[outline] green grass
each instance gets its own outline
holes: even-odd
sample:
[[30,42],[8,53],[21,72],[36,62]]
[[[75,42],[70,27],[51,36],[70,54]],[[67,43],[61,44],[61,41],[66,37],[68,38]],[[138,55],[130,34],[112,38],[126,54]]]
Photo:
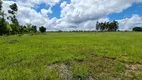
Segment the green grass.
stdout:
[[[78,33],[76,32],[72,32],[66,33],[68,32],[64,32],[60,33],[50,33],[33,35],[27,34],[20,36],[16,35],[10,36],[0,36],[0,80],[55,80],[61,80],[66,79],[61,77],[62,69],[63,71],[65,70],[69,72],[71,76],[71,80],[78,80],[80,79],[85,80],[90,77],[91,77],[96,80],[104,79],[103,80],[121,79],[134,80],[132,79],[141,80],[142,78],[142,33],[138,32],[83,32]],[[60,66],[60,64],[64,64],[64,65],[68,66],[68,69],[65,69]],[[57,66],[50,69],[48,67],[52,66],[50,65],[57,65]],[[124,66],[126,65],[130,65],[130,69],[126,69],[128,68]],[[135,66],[136,69],[131,69],[131,66]],[[139,65],[140,66],[136,66],[134,65]]]

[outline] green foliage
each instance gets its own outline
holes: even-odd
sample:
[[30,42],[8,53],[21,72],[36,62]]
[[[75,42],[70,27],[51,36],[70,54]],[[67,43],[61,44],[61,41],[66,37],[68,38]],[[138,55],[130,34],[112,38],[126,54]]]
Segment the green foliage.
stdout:
[[11,10],[8,10],[8,13],[12,15],[10,16],[9,17],[12,23],[11,25],[12,29],[12,34],[16,34],[21,33],[20,30],[20,26],[18,21],[16,17],[16,12],[18,11],[18,7],[16,3],[12,4],[9,6]]
[[117,31],[119,23],[117,21],[109,22],[103,22],[105,23],[101,22],[100,24],[97,20],[96,26],[96,30],[103,31]]
[[0,35],[7,34],[20,34],[30,32],[37,32],[37,27],[35,26],[31,26],[31,24],[27,24],[27,28],[26,26],[19,25],[19,23],[16,17],[16,14],[18,10],[18,7],[16,3],[12,4],[8,7],[10,7],[10,10],[8,10],[8,13],[11,14],[8,18],[12,23],[12,24],[7,23],[5,19],[5,14],[2,10],[2,1],[0,0]]
[[25,26],[22,27],[24,32],[28,32],[29,31],[27,27]]
[[77,63],[73,63],[72,67],[73,79],[74,80],[85,80],[88,76],[89,72],[88,74],[88,68],[86,66],[88,65],[84,65]]
[[[20,26],[18,21],[16,17],[16,12],[18,11],[18,7],[17,6],[16,3],[13,4],[9,6],[11,10],[8,10],[8,13],[12,15],[7,18],[11,20],[12,24],[7,23],[5,19],[5,13],[2,11],[0,11],[1,15],[0,13],[1,16],[0,21],[1,24],[0,25],[0,35],[5,34],[18,34],[24,32],[22,27]],[[0,2],[0,8],[2,8],[2,4],[1,6],[2,2]]]
[[8,31],[6,25],[5,14],[3,10],[2,12],[2,1],[0,0],[0,35],[7,34]]
[[11,34],[12,30],[13,32],[12,28],[9,23],[6,23],[7,33],[7,34]]
[[14,34],[18,34],[20,29],[20,27],[15,24],[10,24],[11,28],[12,28],[12,32],[10,33]]
[[29,32],[30,32],[32,24],[28,23],[29,24],[26,24],[28,31]]
[[0,12],[2,9],[2,0],[0,0]]
[[133,31],[142,31],[142,27],[135,27],[134,26]]
[[31,31],[36,32],[37,32],[37,27],[33,25],[32,24]]
[[41,33],[46,32],[46,28],[42,26],[40,27],[39,28],[40,32],[43,32]]
[[13,9],[11,10],[17,12],[18,11],[18,7],[16,3],[15,3],[11,5],[10,4],[10,8]]
[[6,26],[9,32],[13,31],[12,30],[11,26],[9,26],[11,25],[7,23]]
[[0,35],[6,34],[10,34],[10,33],[12,30],[11,26],[5,21],[5,19],[4,15],[5,15],[3,11],[1,15],[3,16],[0,18],[0,24],[1,22],[0,27]]
[[[15,3],[13,4],[12,4],[9,6],[11,10],[8,10],[8,13],[12,14],[14,16],[18,10],[18,7],[16,3]],[[11,16],[11,18],[12,18],[12,17]]]
[[125,68],[125,64],[119,61],[117,63],[116,71],[120,73],[123,73],[125,69],[123,68]]
[[8,32],[6,25],[6,22],[4,18],[0,18],[0,35],[5,34]]

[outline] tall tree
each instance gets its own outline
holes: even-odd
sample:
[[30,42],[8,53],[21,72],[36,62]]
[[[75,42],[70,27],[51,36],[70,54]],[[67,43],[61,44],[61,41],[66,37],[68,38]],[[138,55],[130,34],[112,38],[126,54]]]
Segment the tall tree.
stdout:
[[2,9],[2,0],[0,0],[0,35],[5,34],[7,33],[7,29],[6,24],[8,23],[6,23],[4,11]]
[[0,12],[2,9],[2,0],[0,0]]
[[114,20],[113,22],[112,22],[114,27],[114,31],[116,31],[118,28],[119,23],[118,22]]
[[116,31],[118,28],[119,23],[118,22],[114,20],[113,22],[100,22],[102,23],[97,22],[96,25],[96,30],[103,31]]
[[8,13],[12,15],[10,16],[9,17],[12,23],[13,32],[15,33],[19,33],[20,32],[20,28],[19,23],[16,17],[16,12],[18,11],[18,7],[16,3],[13,4],[9,6],[11,10],[8,10]]
[[9,11],[7,12],[11,14],[11,16],[9,16],[13,24],[15,24],[19,26],[19,23],[16,17],[16,13],[18,10],[18,5],[17,7],[16,3],[13,4],[9,6],[11,10],[7,10]]

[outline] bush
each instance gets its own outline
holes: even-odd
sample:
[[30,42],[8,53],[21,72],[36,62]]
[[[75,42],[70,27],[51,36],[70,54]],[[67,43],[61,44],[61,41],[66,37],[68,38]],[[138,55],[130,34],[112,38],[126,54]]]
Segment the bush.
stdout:
[[32,30],[35,34],[37,31],[37,27],[33,25],[31,28],[31,32]]
[[11,34],[12,30],[11,26],[9,25],[11,24],[6,24],[7,30],[7,34]]
[[41,33],[46,32],[46,28],[42,26],[40,27],[39,28],[40,32],[43,32]]
[[132,29],[134,30],[132,31],[142,31],[142,27],[136,27]]

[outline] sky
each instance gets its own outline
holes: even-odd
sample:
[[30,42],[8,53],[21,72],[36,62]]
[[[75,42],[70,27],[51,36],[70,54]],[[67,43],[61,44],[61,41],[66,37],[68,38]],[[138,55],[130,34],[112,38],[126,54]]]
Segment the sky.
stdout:
[[43,26],[47,28],[47,30],[51,31],[58,30],[62,30],[66,31],[73,30],[95,30],[96,24],[97,21],[102,22],[115,20],[119,22],[119,30],[130,30],[134,27],[138,26],[142,26],[142,0],[4,0],[3,3],[3,9],[8,15],[7,10],[9,10],[9,5],[15,3],[18,5],[18,11],[16,15],[18,20],[21,25],[25,25],[30,23],[30,24],[38,26],[38,27]]

